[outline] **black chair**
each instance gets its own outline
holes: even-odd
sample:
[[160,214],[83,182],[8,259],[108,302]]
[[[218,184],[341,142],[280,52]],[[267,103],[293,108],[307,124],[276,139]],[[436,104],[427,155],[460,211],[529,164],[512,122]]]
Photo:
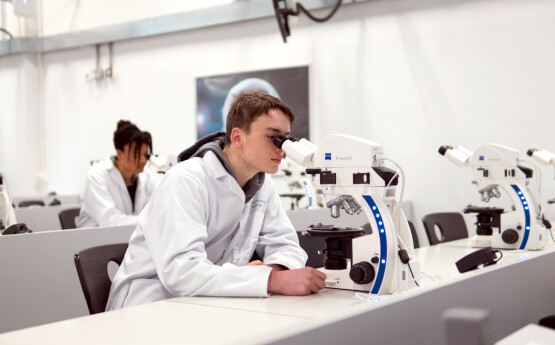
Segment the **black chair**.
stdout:
[[108,263],[112,261],[120,265],[123,259],[128,246],[127,242],[92,247],[81,251],[74,255],[74,261],[81,285],[90,314],[94,314],[104,312],[108,298],[111,285],[111,281],[109,277],[107,267]]
[[60,211],[58,214],[60,222],[62,229],[75,229],[76,227],[75,218],[79,215],[80,209],[81,208],[71,208]]
[[32,233],[33,231],[29,229],[25,223],[18,223],[12,225],[5,229],[2,228],[4,227],[0,227],[0,233],[3,235],[8,235],[26,233]]
[[420,248],[418,236],[414,225],[410,220],[408,222],[411,233],[413,240],[413,244],[414,248]]
[[25,201],[21,201],[18,203],[18,207],[23,208],[23,207],[36,206],[45,206],[45,205],[44,201],[40,200],[23,200]]
[[[457,212],[447,212],[445,213],[435,213],[426,215],[422,219],[423,225],[429,241],[430,245],[462,239],[468,237],[468,233],[465,221],[462,215]],[[441,234],[441,239],[436,235],[435,228],[438,227]]]

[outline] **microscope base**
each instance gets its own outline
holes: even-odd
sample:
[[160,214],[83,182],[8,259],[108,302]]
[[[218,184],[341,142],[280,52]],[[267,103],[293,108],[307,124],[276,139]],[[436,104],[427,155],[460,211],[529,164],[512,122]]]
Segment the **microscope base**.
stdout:
[[[479,248],[490,247],[497,249],[519,250],[521,245],[522,240],[512,244],[504,242],[500,234],[495,234],[490,236],[476,235],[470,239],[470,243],[471,247]],[[524,250],[541,250],[545,249],[547,240],[546,231],[545,227],[537,227],[534,231],[530,231],[529,237],[525,246]]]
[[[417,280],[420,275],[420,264],[418,260],[412,259],[410,262],[410,267],[412,270],[412,274],[408,265],[399,262],[398,267],[401,269],[398,269],[396,274],[397,278],[389,285],[384,283],[376,295],[383,295],[397,292],[399,289],[404,290],[408,288],[416,287],[414,276]],[[375,280],[368,284],[360,285],[353,282],[349,275],[351,269],[335,270],[331,270],[323,268],[319,268],[318,270],[326,274],[326,288],[345,290],[367,292],[371,292]]]
[[372,284],[367,284],[363,285],[355,284],[351,279],[349,275],[350,269],[336,270],[330,270],[323,268],[319,268],[320,271],[326,274],[326,288],[330,288],[337,289],[357,291],[365,292],[369,292],[372,288]]

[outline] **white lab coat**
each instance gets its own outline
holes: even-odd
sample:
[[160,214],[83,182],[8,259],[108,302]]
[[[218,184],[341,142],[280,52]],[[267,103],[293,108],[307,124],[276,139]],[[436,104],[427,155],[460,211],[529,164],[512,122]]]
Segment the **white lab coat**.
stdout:
[[137,220],[137,216],[149,201],[156,183],[159,178],[156,174],[147,168],[143,172],[138,175],[138,183],[135,195],[135,202],[134,211],[131,199],[121,172],[117,168],[110,157],[90,167],[88,174],[84,196],[79,216],[76,223],[78,228],[87,227],[136,224]]
[[[107,307],[110,310],[180,296],[237,296],[266,297],[268,280],[271,269],[267,264],[280,264],[290,269],[303,268],[307,258],[306,253],[300,248],[297,235],[281,204],[269,174],[260,190],[245,205],[245,195],[235,179],[224,168],[213,152],[207,152],[203,158],[192,158],[173,167],[162,179],[152,197],[152,202],[147,205],[139,217],[137,228],[132,235],[122,264],[113,280]],[[267,265],[246,266],[255,250]]]
[[[0,184],[0,220],[5,229],[9,228],[12,225],[17,224],[17,222],[15,214],[9,194],[5,185]],[[2,235],[2,231],[0,231],[0,236]]]

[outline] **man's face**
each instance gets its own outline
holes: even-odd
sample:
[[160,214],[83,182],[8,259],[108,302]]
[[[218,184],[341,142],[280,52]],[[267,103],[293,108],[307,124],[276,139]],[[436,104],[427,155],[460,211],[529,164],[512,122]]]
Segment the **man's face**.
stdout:
[[143,143],[141,147],[140,154],[138,158],[135,157],[135,151],[136,143],[134,142],[129,143],[131,144],[127,144],[123,147],[123,151],[117,150],[118,159],[120,160],[123,167],[126,171],[131,171],[136,174],[141,173],[144,169],[149,157],[149,149],[147,144]]
[[254,173],[260,172],[269,173],[276,173],[283,157],[284,152],[273,144],[273,141],[277,135],[289,136],[290,132],[290,122],[288,117],[280,110],[276,109],[271,109],[267,115],[264,114],[258,117],[255,121],[251,123],[249,133],[242,132],[243,151],[243,157],[246,169]]

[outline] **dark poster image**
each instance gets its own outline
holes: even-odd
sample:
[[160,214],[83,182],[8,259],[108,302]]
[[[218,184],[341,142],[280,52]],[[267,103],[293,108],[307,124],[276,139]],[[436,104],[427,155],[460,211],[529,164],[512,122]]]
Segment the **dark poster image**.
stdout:
[[197,90],[197,112],[196,116],[197,138],[201,138],[216,131],[225,131],[225,124],[228,110],[234,98],[243,92],[256,91],[264,92],[277,97],[290,106],[297,117],[291,128],[291,136],[299,138],[309,138],[309,101],[308,78],[308,66],[250,72],[197,78],[196,82]]

